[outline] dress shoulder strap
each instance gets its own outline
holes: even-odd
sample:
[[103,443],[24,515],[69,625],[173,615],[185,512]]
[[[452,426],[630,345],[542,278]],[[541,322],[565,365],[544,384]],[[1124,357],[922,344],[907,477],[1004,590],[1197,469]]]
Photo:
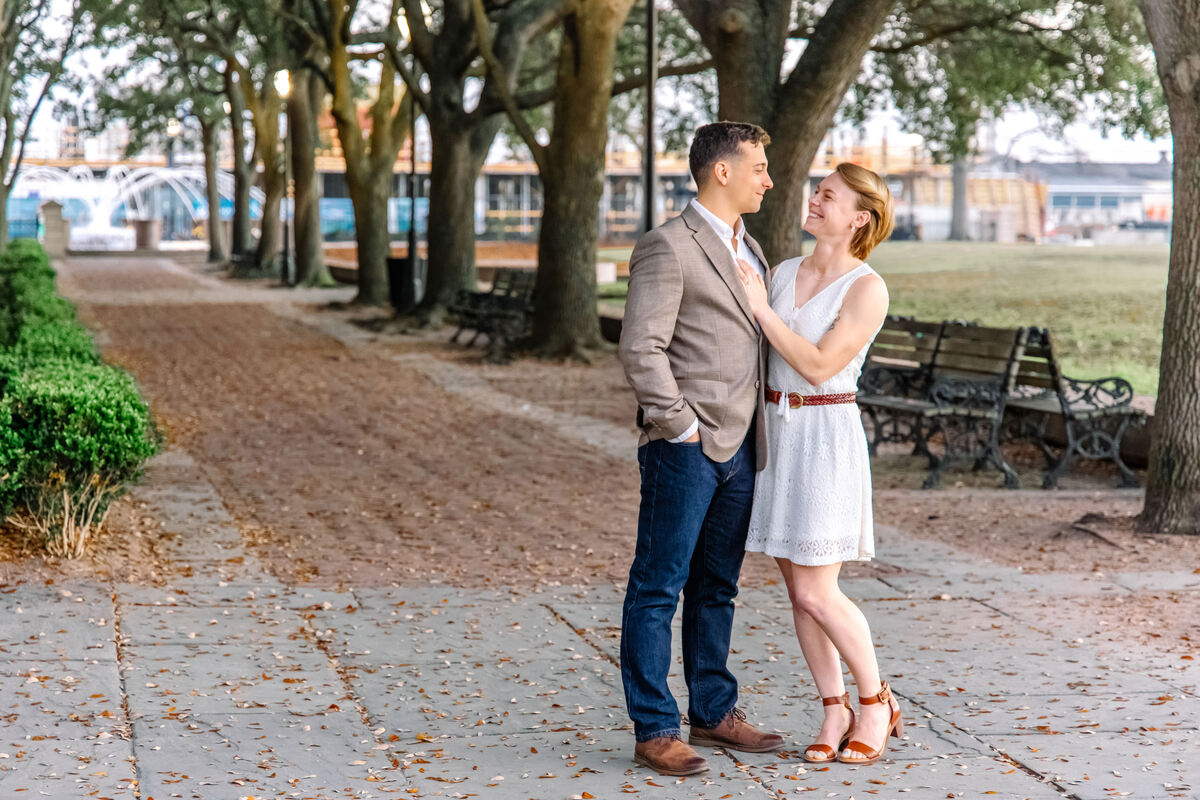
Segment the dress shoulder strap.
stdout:
[[840,311],[845,299],[851,288],[858,280],[868,275],[877,274],[865,261],[863,264],[851,271],[841,278],[842,284],[838,289],[835,302],[833,307]]

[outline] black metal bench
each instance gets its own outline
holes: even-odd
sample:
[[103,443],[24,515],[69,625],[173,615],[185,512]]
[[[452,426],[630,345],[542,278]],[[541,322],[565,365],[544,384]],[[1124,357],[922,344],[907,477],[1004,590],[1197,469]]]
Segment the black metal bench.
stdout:
[[893,413],[881,397],[920,399],[926,397],[932,383],[932,367],[941,338],[943,323],[920,321],[910,317],[889,315],[868,352],[859,385],[860,395],[869,395],[877,400],[872,406],[873,435],[869,442],[871,454],[876,454],[879,443],[913,442],[915,454],[925,454],[918,418],[907,413],[905,404],[899,404],[899,413]]
[[458,327],[450,341],[455,342],[464,331],[472,329],[475,333],[467,344],[472,347],[480,335],[487,335],[489,356],[500,357],[511,343],[527,336],[532,318],[536,272],[530,270],[501,269],[496,271],[491,287],[487,292],[460,290],[449,309],[458,319]]
[[[1000,451],[1000,438],[1008,391],[1024,348],[1029,330],[992,328],[958,322],[940,323],[935,344],[927,347],[923,341],[930,334],[929,323],[908,335],[915,359],[900,359],[901,364],[887,364],[896,341],[885,341],[883,351],[873,359],[860,380],[858,402],[873,427],[870,445],[873,454],[881,441],[914,441],[916,453],[927,455],[931,466],[922,487],[934,489],[953,462],[969,461],[978,469],[990,464],[1003,473],[1005,488],[1019,488],[1019,478]],[[931,451],[930,442],[935,439],[940,443],[941,454]],[[919,360],[927,351],[930,359],[926,365]]]
[[[1036,441],[1045,456],[1047,464],[1043,479],[1043,488],[1055,488],[1076,457],[1092,460],[1112,460],[1120,472],[1120,484],[1125,487],[1138,487],[1139,481],[1120,456],[1122,438],[1129,428],[1145,424],[1146,413],[1132,407],[1133,389],[1129,382],[1117,376],[1088,381],[1072,379],[1062,374],[1049,331],[1044,328],[1031,328],[1006,404],[1014,421],[1009,430],[1015,435]],[[1061,423],[1062,437],[1050,427],[1056,421]],[[1065,441],[1055,452],[1054,440]]]

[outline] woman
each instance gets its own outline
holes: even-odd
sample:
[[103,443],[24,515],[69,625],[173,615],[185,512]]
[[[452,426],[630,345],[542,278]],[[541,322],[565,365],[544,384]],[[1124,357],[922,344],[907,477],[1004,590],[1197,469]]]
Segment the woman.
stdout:
[[[775,556],[787,585],[799,642],[823,702],[825,718],[815,742],[804,752],[807,761],[869,764],[884,755],[889,735],[902,735],[900,707],[880,677],[869,627],[861,611],[839,590],[838,577],[842,561],[869,560],[874,551],[870,469],[866,438],[854,399],[857,380],[867,351],[886,317],[889,299],[884,281],[863,260],[894,226],[892,198],[885,182],[871,170],[845,162],[821,182],[811,199],[804,229],[817,237],[811,256],[786,260],[772,273],[770,293],[756,271],[739,262],[739,273],[753,311],[771,345],[768,367],[767,408],[768,467],[757,480],[746,550]],[[844,659],[856,683],[860,701],[857,717],[844,689],[840,659]]]

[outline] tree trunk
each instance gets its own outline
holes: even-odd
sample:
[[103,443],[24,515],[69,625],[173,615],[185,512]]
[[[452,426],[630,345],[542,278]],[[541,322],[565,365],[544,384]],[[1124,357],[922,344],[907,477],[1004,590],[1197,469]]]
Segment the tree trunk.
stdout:
[[771,130],[775,115],[781,68],[791,21],[792,0],[732,0],[718,4],[707,0],[677,0],[676,4],[698,33],[714,60],[719,83],[718,118],[722,120],[750,122],[768,129],[774,139],[775,131]]
[[206,199],[208,206],[208,233],[209,247],[208,262],[225,262],[228,257],[225,249],[223,228],[220,211],[221,207],[217,180],[218,176],[217,130],[219,122],[200,119],[206,190]]
[[7,212],[8,200],[12,186],[0,182],[0,254],[6,249],[9,242],[9,228]]
[[538,355],[554,358],[588,358],[591,351],[605,348],[597,314],[596,257],[599,204],[604,190],[608,107],[611,98],[616,37],[632,7],[633,0],[610,0],[579,5],[565,20],[557,73],[553,136],[546,150],[546,170],[541,176],[544,194],[544,207],[538,239],[538,270],[532,343]]
[[253,162],[253,155],[248,165],[246,156],[247,148],[244,126],[245,105],[238,85],[232,78],[231,72],[227,70],[225,74],[225,92],[230,104],[230,115],[233,162],[234,191],[230,249],[232,257],[245,256],[251,250],[251,211],[250,207],[252,182],[250,173]]
[[269,145],[261,142],[261,134],[257,134],[255,139],[266,146],[257,147],[259,158],[263,166],[262,180],[264,196],[262,215],[260,222],[260,236],[254,256],[254,270],[260,274],[279,274],[282,245],[282,222],[280,217],[284,188],[283,159],[278,150],[278,137],[273,137]]
[[360,304],[380,306],[389,303],[389,288],[385,262],[390,252],[390,235],[388,229],[387,201],[390,193],[392,176],[390,171],[352,169],[348,161],[346,177],[354,211],[358,269],[358,292],[353,302]]
[[309,69],[292,71],[294,86],[288,102],[288,123],[291,136],[291,166],[294,185],[294,228],[296,283],[302,286],[328,286],[334,283],[324,262],[319,203],[320,187],[315,165],[316,134],[316,110],[320,108],[324,98],[324,84]]
[[1174,145],[1173,198],[1174,215],[1160,367],[1160,380],[1150,452],[1146,500],[1139,524],[1145,530],[1200,535],[1200,406],[1200,252],[1200,229],[1194,219],[1200,208],[1200,58],[1195,49],[1200,37],[1200,0],[1140,0],[1170,114]]
[[955,241],[965,241],[969,240],[968,231],[968,185],[969,163],[965,157],[959,157],[952,162],[952,214],[949,239]]
[[433,113],[429,118],[432,146],[428,224],[428,270],[425,295],[415,312],[422,325],[440,326],[446,310],[460,288],[474,288],[476,284],[475,247],[475,183],[482,165],[472,146],[473,130],[462,125],[459,115],[451,115],[452,122]]
[[859,73],[864,55],[892,9],[892,0],[834,0],[815,27],[797,65],[781,84],[780,75],[790,19],[791,3],[778,0],[709,3],[698,0],[676,0],[716,60],[721,118],[752,122],[765,127],[773,140],[767,151],[774,188],[767,193],[760,213],[746,217],[746,226],[762,246],[770,264],[801,253],[803,202],[812,162],[852,81]]

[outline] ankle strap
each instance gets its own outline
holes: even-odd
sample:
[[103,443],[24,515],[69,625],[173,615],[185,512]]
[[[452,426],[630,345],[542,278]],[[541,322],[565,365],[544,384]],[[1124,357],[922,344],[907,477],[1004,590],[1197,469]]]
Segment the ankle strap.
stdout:
[[841,705],[845,707],[849,710],[852,710],[849,698],[849,693],[847,692],[840,696],[834,697],[821,698],[823,706],[832,706]]
[[881,682],[881,689],[877,694],[871,695],[865,697],[860,694],[859,701],[860,705],[885,704],[891,700],[891,691],[886,681]]

